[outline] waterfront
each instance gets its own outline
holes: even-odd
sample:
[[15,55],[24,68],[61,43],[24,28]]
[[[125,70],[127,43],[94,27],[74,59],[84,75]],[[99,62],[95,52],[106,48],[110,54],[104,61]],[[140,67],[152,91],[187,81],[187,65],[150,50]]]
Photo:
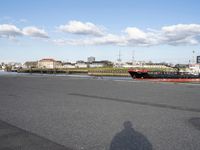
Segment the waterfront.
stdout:
[[[190,120],[198,120],[200,113],[200,103],[199,99],[200,95],[200,85],[174,84],[166,84],[125,80],[106,80],[77,76],[62,76],[28,75],[18,75],[0,76],[0,120],[24,130],[38,136],[48,140],[61,146],[60,150],[64,146],[70,149],[77,150],[113,150],[110,146],[116,138],[117,133],[126,133],[123,129],[123,124],[128,121],[132,122],[133,129],[143,135],[143,141],[138,145],[143,144],[147,141],[148,149],[154,149],[167,150],[171,149],[175,150],[200,149],[200,132],[198,124],[193,125]],[[0,148],[4,148],[5,144],[8,143],[2,134],[6,132],[1,132],[1,141]],[[17,138],[13,144],[7,145],[11,149],[17,142]],[[33,143],[39,142],[33,138]],[[126,141],[121,140],[122,144]]]
[[63,74],[65,73],[61,74],[48,74],[42,73],[44,74],[38,73],[22,73],[12,72],[0,71],[0,76],[15,76],[30,77],[46,77],[44,76],[48,77],[46,76],[53,77],[69,77],[84,78],[92,79],[107,80],[129,80],[129,81],[133,79],[130,77],[125,77],[121,76],[123,77],[117,76],[93,76],[85,74]]

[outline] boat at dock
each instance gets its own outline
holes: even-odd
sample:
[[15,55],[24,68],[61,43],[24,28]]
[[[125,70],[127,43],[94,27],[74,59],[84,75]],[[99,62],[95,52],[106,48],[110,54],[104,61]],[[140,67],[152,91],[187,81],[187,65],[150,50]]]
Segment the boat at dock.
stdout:
[[158,81],[163,82],[200,82],[200,74],[195,74],[191,72],[180,72],[179,70],[175,72],[165,71],[150,71],[146,69],[139,69],[141,70],[133,69],[129,69],[128,71],[131,76],[133,79],[144,80]]

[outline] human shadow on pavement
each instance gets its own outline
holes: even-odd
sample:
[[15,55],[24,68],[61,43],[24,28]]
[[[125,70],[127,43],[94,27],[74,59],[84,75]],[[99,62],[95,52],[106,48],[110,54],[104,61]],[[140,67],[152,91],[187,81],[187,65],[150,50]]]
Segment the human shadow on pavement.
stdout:
[[149,141],[144,135],[137,131],[133,129],[132,124],[130,121],[125,121],[123,125],[124,125],[124,129],[120,132],[116,134],[112,140],[110,145],[110,149],[108,150],[153,150],[152,145]]

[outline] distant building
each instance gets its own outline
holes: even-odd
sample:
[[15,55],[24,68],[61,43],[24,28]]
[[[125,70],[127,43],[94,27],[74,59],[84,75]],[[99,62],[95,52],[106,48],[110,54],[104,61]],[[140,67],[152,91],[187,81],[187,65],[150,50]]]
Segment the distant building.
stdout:
[[56,68],[57,61],[56,61],[53,59],[41,59],[43,60],[39,60],[38,63],[38,68],[46,68],[51,69]]
[[7,67],[11,69],[12,71],[22,68],[22,64],[17,62],[11,62],[7,64]]
[[132,62],[127,62],[123,64],[122,67],[125,68],[129,68],[136,67],[135,63],[134,66]]
[[5,70],[6,66],[6,64],[5,63],[1,63],[1,69],[4,70]]
[[63,68],[75,68],[75,63],[68,62],[64,62],[62,65]]
[[200,64],[190,64],[189,67],[190,70],[191,68],[191,72],[199,74],[200,72]]
[[114,67],[118,68],[122,68],[123,66],[123,62],[119,61],[115,61],[117,62],[114,62]]
[[22,66],[22,64],[18,62],[9,62],[7,65],[17,68],[23,67]]
[[78,68],[87,68],[88,66],[86,62],[80,60],[76,62],[75,67]]
[[95,57],[89,56],[91,57],[88,57],[87,61],[90,63],[94,62],[95,61]]
[[109,67],[113,66],[112,62],[105,60],[103,61],[94,61],[91,63],[89,65],[90,68],[103,67]]
[[177,64],[173,67],[180,68],[189,68],[189,65],[187,64]]
[[[170,67],[169,64],[165,63],[155,63],[151,62],[147,63],[143,61],[138,61],[133,64],[132,62],[130,62],[122,63],[121,66],[123,68],[132,68],[136,67],[149,68],[156,68],[165,69]],[[118,67],[117,63],[116,65],[115,63],[115,67]]]
[[23,64],[23,68],[37,68],[38,66],[38,62],[36,61],[28,61]]
[[55,61],[55,68],[63,68],[63,66],[62,61]]
[[196,63],[199,64],[200,64],[200,56],[197,56],[197,60]]

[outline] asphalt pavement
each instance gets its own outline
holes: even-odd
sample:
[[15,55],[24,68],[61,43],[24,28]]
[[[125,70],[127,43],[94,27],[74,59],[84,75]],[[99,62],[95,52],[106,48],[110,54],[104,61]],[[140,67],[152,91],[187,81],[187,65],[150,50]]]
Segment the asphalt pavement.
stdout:
[[140,150],[200,150],[200,85],[192,84],[157,83],[126,80],[110,80],[65,76],[56,77],[54,76],[14,75],[12,76],[0,76],[0,150],[26,150],[33,149],[42,150],[46,149],[63,150],[131,150],[135,149]]

